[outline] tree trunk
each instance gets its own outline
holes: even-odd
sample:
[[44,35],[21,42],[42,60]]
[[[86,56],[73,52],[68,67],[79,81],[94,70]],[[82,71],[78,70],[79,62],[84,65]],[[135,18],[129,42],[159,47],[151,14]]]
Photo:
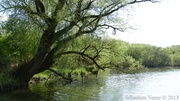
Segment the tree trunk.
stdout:
[[[15,76],[15,79],[16,77],[20,85],[24,85],[24,86],[28,87],[28,83],[33,76],[34,75],[38,73],[42,72],[48,69],[53,65],[52,58],[54,53],[52,53],[51,48],[52,44],[54,43],[54,39],[53,38],[55,37],[51,36],[54,34],[52,33],[54,29],[52,29],[52,27],[44,31],[44,33],[40,41],[39,46],[39,47],[35,56],[28,62],[21,65],[13,71],[13,76]],[[53,52],[55,52],[54,50]]]

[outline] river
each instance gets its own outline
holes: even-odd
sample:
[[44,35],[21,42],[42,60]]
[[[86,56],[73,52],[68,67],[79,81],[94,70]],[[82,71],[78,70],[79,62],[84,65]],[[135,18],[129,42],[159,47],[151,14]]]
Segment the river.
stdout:
[[180,69],[174,68],[163,68],[159,69],[155,68],[157,69],[150,69],[147,71],[135,74],[122,74],[111,72],[101,73],[98,78],[97,81],[94,77],[90,77],[83,83],[79,81],[76,81],[71,84],[63,86],[60,84],[56,83],[48,86],[42,83],[41,84],[33,85],[30,86],[30,90],[18,90],[11,92],[0,94],[0,101],[180,101]]

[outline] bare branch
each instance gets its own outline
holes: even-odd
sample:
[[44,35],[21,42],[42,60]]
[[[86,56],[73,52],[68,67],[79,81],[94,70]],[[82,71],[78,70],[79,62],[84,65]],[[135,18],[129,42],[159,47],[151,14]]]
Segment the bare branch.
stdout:
[[106,68],[101,67],[97,62],[94,57],[92,57],[82,52],[72,51],[66,51],[68,52],[59,53],[60,56],[70,54],[75,54],[80,55],[86,57],[92,61],[93,61],[93,62],[99,69],[104,70]]
[[72,78],[68,78],[64,76],[62,76],[64,75],[60,73],[55,71],[56,70],[54,70],[50,68],[47,70],[49,70],[54,73],[61,77],[62,77],[62,79],[69,81],[70,84],[72,82]]
[[90,0],[86,7],[81,10],[84,11],[90,9],[90,8],[92,4],[95,0],[90,1],[92,0]]

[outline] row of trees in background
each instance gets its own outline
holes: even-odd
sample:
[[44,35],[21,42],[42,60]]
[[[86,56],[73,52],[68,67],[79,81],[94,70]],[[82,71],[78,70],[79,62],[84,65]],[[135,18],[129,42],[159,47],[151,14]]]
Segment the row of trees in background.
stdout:
[[164,48],[148,45],[142,44],[141,44],[131,44],[133,45],[129,45],[129,47],[126,53],[126,54],[131,56],[135,59],[141,61],[144,66],[147,67],[156,67],[173,66],[180,66],[180,46],[175,46]]

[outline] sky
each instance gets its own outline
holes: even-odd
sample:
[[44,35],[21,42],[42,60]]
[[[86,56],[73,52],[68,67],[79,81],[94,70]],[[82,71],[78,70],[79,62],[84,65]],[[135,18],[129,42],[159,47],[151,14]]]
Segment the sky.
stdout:
[[180,0],[164,0],[159,3],[144,3],[136,5],[133,6],[133,9],[132,16],[129,20],[129,24],[132,25],[136,26],[136,30],[129,30],[125,32],[120,32],[113,36],[111,36],[117,38],[115,39],[120,39],[130,43],[139,43],[148,44],[160,47],[168,47],[174,45],[180,45]]

